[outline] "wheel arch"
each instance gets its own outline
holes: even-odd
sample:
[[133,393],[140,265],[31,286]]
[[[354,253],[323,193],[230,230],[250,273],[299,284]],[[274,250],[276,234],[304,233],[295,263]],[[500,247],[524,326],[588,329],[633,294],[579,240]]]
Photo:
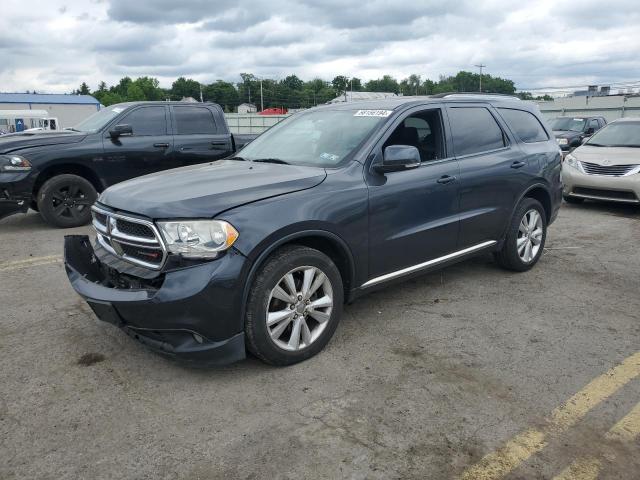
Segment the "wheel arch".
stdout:
[[242,299],[241,318],[245,319],[246,305],[250,289],[259,269],[273,252],[286,245],[298,245],[310,247],[322,252],[332,260],[338,269],[342,277],[345,302],[349,301],[350,295],[355,277],[355,264],[351,251],[346,243],[337,234],[324,230],[306,230],[284,236],[261,251],[253,263],[245,281]]
[[32,195],[34,199],[37,198],[37,194],[44,183],[48,180],[58,175],[69,174],[80,176],[90,182],[99,194],[104,190],[104,186],[95,172],[87,166],[75,163],[60,163],[45,168],[39,173],[33,188]]
[[543,184],[534,184],[527,189],[521,197],[518,202],[518,203],[524,198],[532,198],[540,202],[544,209],[547,223],[550,221],[553,210],[552,204],[551,195],[548,188]]

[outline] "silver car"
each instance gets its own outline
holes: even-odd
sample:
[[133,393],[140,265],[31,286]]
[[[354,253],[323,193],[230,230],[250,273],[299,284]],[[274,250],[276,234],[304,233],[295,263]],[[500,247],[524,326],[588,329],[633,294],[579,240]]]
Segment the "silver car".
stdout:
[[562,170],[563,188],[563,197],[567,202],[578,203],[586,199],[633,203],[640,203],[640,118],[622,118],[614,121],[597,132],[579,147],[565,157]]

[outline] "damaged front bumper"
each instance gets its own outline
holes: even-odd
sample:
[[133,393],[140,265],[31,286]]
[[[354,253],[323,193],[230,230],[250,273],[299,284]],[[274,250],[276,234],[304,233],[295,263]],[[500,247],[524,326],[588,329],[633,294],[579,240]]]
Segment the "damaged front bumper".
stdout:
[[33,183],[28,172],[12,172],[10,173],[0,173],[0,219],[13,214],[27,212],[30,206],[32,198]]
[[244,334],[240,311],[241,290],[238,286],[242,280],[247,261],[240,253],[231,252],[217,260],[164,273],[157,273],[155,278],[142,278],[120,273],[99,260],[87,236],[72,235],[65,237],[64,257],[67,274],[72,286],[87,302],[99,319],[116,325],[138,341],[158,352],[185,361],[205,365],[218,365],[231,363],[245,358]]

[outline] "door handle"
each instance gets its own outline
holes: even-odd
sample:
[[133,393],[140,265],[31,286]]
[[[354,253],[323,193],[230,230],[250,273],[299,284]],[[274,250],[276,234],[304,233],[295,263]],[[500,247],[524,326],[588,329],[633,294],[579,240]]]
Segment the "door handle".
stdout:
[[169,143],[154,143],[153,146],[159,148],[168,148],[170,146]]
[[226,146],[229,144],[225,141],[213,141],[212,140],[211,145],[216,146]]
[[192,147],[182,147],[181,146],[180,151],[187,151],[192,150]]
[[515,161],[511,164],[511,168],[518,169],[523,167],[527,165],[526,162],[519,161]]
[[447,184],[452,182],[456,180],[456,176],[444,175],[438,179],[437,182],[437,183],[442,184]]

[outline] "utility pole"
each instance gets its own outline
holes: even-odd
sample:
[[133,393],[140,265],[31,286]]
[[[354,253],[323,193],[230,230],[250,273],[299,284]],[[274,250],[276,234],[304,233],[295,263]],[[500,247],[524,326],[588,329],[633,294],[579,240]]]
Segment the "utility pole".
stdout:
[[264,109],[263,100],[263,88],[262,77],[260,80],[260,91],[261,107],[261,111],[265,110]]
[[203,85],[199,84],[200,94],[200,102],[203,103],[203,97],[202,86]]
[[482,69],[487,66],[481,63],[479,64],[473,65],[479,68],[479,92],[482,92]]

